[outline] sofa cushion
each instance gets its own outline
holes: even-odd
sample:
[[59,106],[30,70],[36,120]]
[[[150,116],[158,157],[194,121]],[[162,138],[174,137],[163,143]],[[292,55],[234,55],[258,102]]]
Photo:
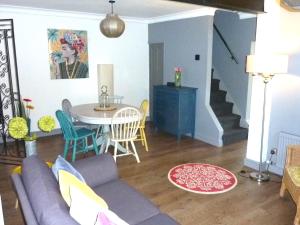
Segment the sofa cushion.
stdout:
[[[130,225],[121,219],[114,213],[110,210],[106,208],[102,208],[102,206],[98,204],[87,196],[87,195],[80,190],[73,186],[70,186],[70,191],[72,200],[70,210],[70,214],[79,224],[84,225],[115,225]],[[99,218],[98,214],[100,213],[100,218]],[[109,222],[107,223],[102,223],[104,222]],[[98,221],[98,218],[101,219]]]
[[60,194],[58,184],[50,168],[41,160],[37,156],[33,155],[24,159],[22,166],[22,180],[29,199],[31,205],[35,214],[35,216],[39,224],[44,225],[54,225],[56,224],[73,225],[77,224],[69,215],[68,209],[65,203]]
[[76,177],[72,174],[66,171],[60,169],[59,174],[59,186],[61,194],[63,198],[69,207],[71,204],[71,200],[73,203],[73,197],[71,197],[71,190],[70,190],[72,186],[78,188],[83,194],[97,205],[100,207],[104,208],[108,208],[108,207],[105,201],[99,196],[87,185],[81,181]]
[[120,180],[116,180],[96,187],[94,187],[94,191],[105,200],[109,207],[109,209],[116,213],[118,216],[130,224],[137,224],[153,216],[158,214],[159,212],[158,208],[156,207],[147,199],[141,194],[124,182]]
[[64,170],[72,174],[80,180],[85,183],[85,181],[81,174],[67,161],[62,157],[59,154],[55,162],[52,167],[52,171],[58,181],[58,174],[59,170]]
[[180,225],[177,222],[167,215],[165,214],[160,213],[160,214],[154,216],[142,222],[137,224],[138,225]]
[[112,156],[108,153],[109,154],[101,154],[97,156],[87,158],[76,161],[72,164],[80,173],[84,178],[87,184],[92,188],[110,181],[118,179],[118,173],[116,164]]

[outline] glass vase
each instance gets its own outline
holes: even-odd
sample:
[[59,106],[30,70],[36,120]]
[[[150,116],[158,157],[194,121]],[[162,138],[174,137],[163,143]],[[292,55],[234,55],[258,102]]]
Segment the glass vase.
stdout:
[[181,85],[181,72],[175,72],[175,87],[180,87]]
[[26,157],[28,157],[32,155],[37,155],[37,145],[36,140],[31,140],[33,141],[25,141],[25,147],[26,153]]

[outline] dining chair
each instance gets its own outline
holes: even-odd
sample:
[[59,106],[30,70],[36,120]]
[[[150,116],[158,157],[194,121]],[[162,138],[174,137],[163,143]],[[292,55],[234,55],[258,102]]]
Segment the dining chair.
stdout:
[[[94,150],[97,156],[99,153],[97,147],[95,135],[94,131],[90,129],[84,127],[76,129],[73,124],[70,118],[66,113],[61,110],[57,110],[56,112],[56,116],[59,122],[65,141],[64,151],[63,155],[65,159],[70,148],[71,150],[72,148],[72,162],[75,161],[77,153],[82,153],[82,152],[86,153],[90,150]],[[88,138],[91,137],[92,141],[92,145],[90,147],[88,144]]]
[[286,161],[283,178],[282,177],[282,182],[280,192],[280,197],[284,197],[286,190],[289,192],[292,198],[296,204],[297,206],[296,214],[294,220],[294,225],[300,225],[300,145],[291,145],[287,147]]
[[142,118],[140,122],[139,128],[139,132],[135,141],[141,141],[143,146],[145,146],[146,151],[148,151],[148,145],[145,133],[145,125],[147,113],[149,112],[149,101],[145,99],[146,100],[143,100],[140,106],[140,111],[142,114]]
[[[135,146],[134,141],[137,137],[137,131],[139,126],[141,115],[138,109],[131,107],[124,107],[114,113],[111,122],[111,133],[106,146],[106,152],[108,151],[108,147],[112,141],[114,145],[114,161],[117,157],[129,155],[134,155],[138,163],[141,163]],[[124,143],[126,151],[118,154],[118,144]],[[130,143],[133,150],[129,149],[129,141]]]
[[72,106],[71,101],[70,103],[69,99],[63,99],[62,102],[62,109],[65,113],[71,120],[74,126],[77,127],[87,127],[88,129],[92,128],[90,126],[92,125],[88,124],[87,124],[78,120],[77,118],[72,115],[70,109],[71,111]]

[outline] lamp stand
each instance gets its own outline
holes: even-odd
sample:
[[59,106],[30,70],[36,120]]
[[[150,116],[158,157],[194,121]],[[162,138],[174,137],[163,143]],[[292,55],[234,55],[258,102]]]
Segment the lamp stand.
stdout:
[[263,76],[264,80],[264,89],[263,108],[263,112],[262,125],[261,144],[260,155],[259,168],[258,172],[254,172],[250,173],[250,178],[258,182],[258,183],[268,181],[270,180],[269,174],[263,173],[262,168],[262,157],[263,151],[264,133],[264,125],[265,119],[266,101],[266,97],[267,85],[270,80],[271,80],[272,76]]

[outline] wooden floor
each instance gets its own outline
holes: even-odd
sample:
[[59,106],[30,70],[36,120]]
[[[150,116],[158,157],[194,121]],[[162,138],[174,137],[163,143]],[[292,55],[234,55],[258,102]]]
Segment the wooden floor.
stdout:
[[[141,163],[137,164],[133,156],[118,159],[118,167],[121,178],[137,189],[145,195],[164,212],[168,214],[178,221],[181,225],[291,225],[296,211],[296,207],[288,194],[283,200],[279,196],[280,182],[270,182],[259,185],[250,179],[238,176],[237,174],[243,167],[243,160],[245,156],[246,148],[246,142],[241,142],[221,148],[214,147],[199,141],[188,138],[183,138],[181,142],[177,143],[175,137],[160,132],[155,133],[148,126],[148,132],[149,152],[145,152],[141,145],[137,143],[137,148],[141,159]],[[232,190],[226,193],[215,195],[204,195],[187,192],[180,189],[174,186],[168,181],[167,176],[169,169],[176,165],[188,162],[197,162],[214,164],[225,168],[236,174],[238,179],[238,185]],[[15,201],[15,197],[9,177],[13,166],[0,165],[0,192],[2,197],[5,225],[19,225],[24,224],[21,215],[20,210],[14,208]],[[38,141],[38,151],[41,158],[50,161],[55,159],[57,155],[62,152],[64,142],[61,136],[41,138]],[[280,177],[273,177],[273,179],[279,181]]]

